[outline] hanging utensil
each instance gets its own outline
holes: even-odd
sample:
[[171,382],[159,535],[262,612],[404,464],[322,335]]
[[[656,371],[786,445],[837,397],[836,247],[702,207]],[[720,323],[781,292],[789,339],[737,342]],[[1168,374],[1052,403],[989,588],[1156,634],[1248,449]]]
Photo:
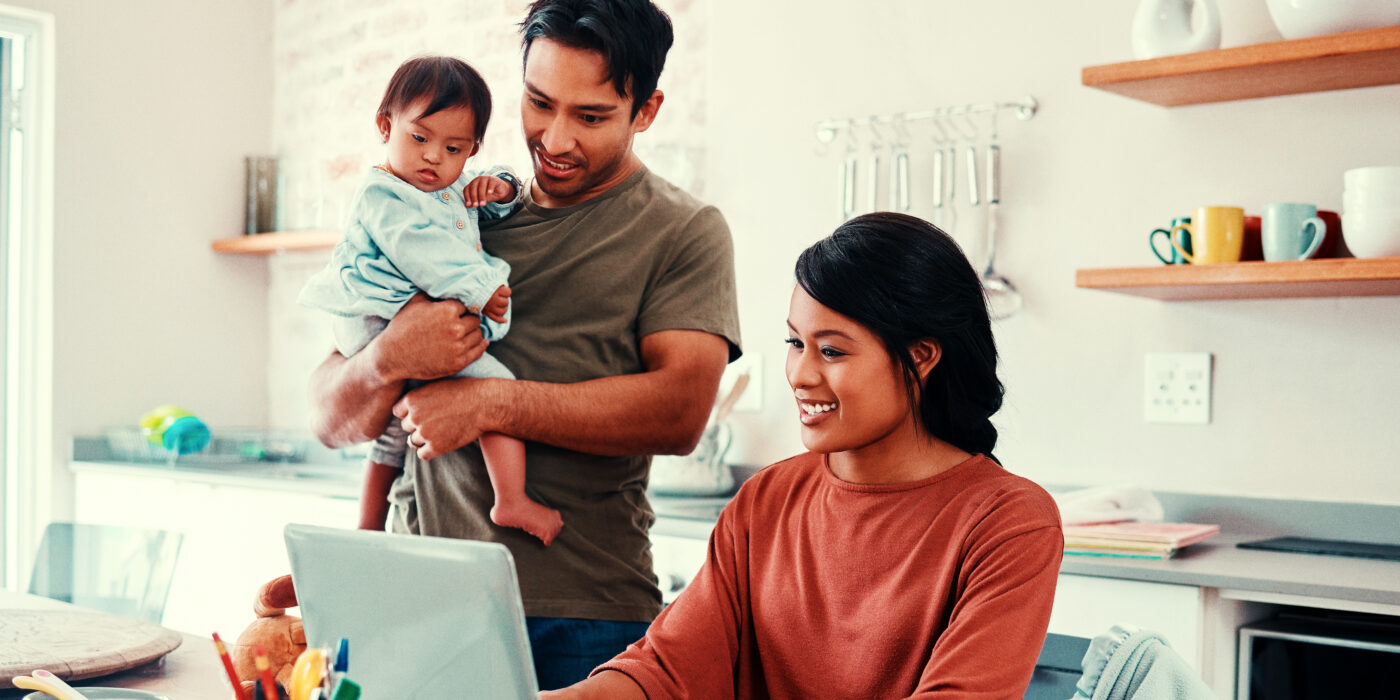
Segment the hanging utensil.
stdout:
[[908,131],[903,127],[902,118],[897,116],[894,123],[897,138],[892,146],[892,157],[890,183],[889,210],[897,212],[907,212],[910,208],[909,156],[907,145],[908,139]]
[[941,143],[933,153],[933,223],[941,229],[946,229],[944,202],[945,185],[944,180],[944,163],[945,155]]
[[994,263],[995,258],[997,229],[999,224],[1000,194],[1000,148],[994,142],[987,147],[987,188],[988,192],[987,221],[987,264],[982,276],[983,285],[988,301],[989,316],[994,319],[1000,320],[1012,316],[1021,308],[1023,301],[1021,295],[1007,278],[995,272]]
[[890,193],[890,210],[898,212],[908,212],[910,208],[909,181],[909,155],[902,145],[894,155],[892,162]]
[[872,138],[868,159],[869,182],[867,191],[865,212],[875,212],[878,208],[879,175],[881,168],[881,153],[884,144],[877,131],[873,116],[870,126]]
[[857,174],[858,160],[856,147],[852,136],[849,141],[841,172],[841,196],[840,205],[842,221],[848,220],[855,215]]

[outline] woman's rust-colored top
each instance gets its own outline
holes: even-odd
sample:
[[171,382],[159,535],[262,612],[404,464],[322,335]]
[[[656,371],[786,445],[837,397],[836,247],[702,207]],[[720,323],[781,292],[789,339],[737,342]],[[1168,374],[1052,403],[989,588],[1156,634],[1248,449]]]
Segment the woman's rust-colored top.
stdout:
[[903,484],[865,485],[841,481],[830,472],[824,455],[805,454],[768,467],[749,480],[722,513],[710,540],[708,559],[695,579],[652,625],[646,637],[600,668],[621,671],[636,680],[650,699],[791,698],[1020,698],[1031,676],[1048,626],[1063,545],[1059,515],[1052,499],[1041,487],[980,455],[927,479]]

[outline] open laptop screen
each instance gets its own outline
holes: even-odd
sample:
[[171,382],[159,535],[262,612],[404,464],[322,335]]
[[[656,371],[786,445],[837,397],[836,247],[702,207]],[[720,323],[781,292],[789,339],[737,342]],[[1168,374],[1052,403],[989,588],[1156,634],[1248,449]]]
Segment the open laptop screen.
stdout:
[[514,564],[508,550],[501,544],[292,524],[284,532],[308,644],[334,649],[340,637],[349,639],[350,663],[348,677],[359,683],[366,698],[430,698],[469,697],[533,700],[538,694]]

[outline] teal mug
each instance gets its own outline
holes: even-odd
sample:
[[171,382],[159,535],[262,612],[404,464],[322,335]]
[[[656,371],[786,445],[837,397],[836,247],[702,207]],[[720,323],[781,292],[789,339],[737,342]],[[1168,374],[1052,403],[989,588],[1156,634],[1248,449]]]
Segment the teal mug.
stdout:
[[[1179,229],[1179,225],[1191,223],[1191,217],[1180,217],[1172,220],[1171,225],[1165,229],[1154,229],[1149,236],[1149,246],[1154,254],[1162,263],[1170,265],[1185,264],[1185,260],[1172,243],[1173,230],[1177,231],[1179,245],[1188,253],[1193,252],[1188,231],[1184,228]],[[1164,256],[1155,241],[1158,235],[1166,236],[1170,256]]]
[[1316,205],[1297,203],[1273,203],[1265,206],[1263,211],[1261,235],[1264,259],[1268,261],[1287,261],[1308,259],[1317,252],[1327,233],[1327,223],[1319,217]]

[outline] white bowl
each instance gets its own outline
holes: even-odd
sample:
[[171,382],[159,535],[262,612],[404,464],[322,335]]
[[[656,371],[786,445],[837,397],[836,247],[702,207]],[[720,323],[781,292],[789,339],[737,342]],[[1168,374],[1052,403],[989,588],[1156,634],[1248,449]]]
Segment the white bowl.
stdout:
[[1378,187],[1400,190],[1400,166],[1371,166],[1351,169],[1344,172],[1344,184],[1347,189],[1356,189]]
[[1284,39],[1294,39],[1387,26],[1400,24],[1400,3],[1393,0],[1267,0],[1268,10]]
[[1358,258],[1400,257],[1400,207],[1389,207],[1359,211],[1346,211],[1342,214],[1343,228],[1343,238],[1349,250]]
[[1367,210],[1400,207],[1400,190],[1383,192],[1379,191],[1364,194],[1348,191],[1343,193],[1343,211],[1353,212],[1365,209]]

